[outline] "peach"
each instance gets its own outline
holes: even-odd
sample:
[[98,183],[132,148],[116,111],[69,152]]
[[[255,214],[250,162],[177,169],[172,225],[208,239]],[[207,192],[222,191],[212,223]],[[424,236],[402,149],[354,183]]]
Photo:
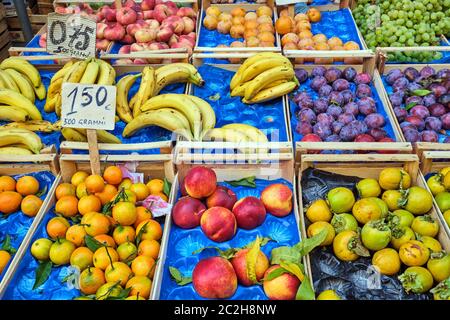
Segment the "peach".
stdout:
[[122,38],[121,43],[126,44],[131,44],[136,42],[135,38],[132,36],[128,34],[127,34]]
[[284,50],[297,50],[299,49],[295,43],[294,43],[288,42],[290,43],[286,43],[283,47]]
[[264,5],[264,6],[259,7],[256,11],[256,14],[259,16],[257,17],[266,16],[272,17],[272,9],[269,7]]
[[192,19],[196,19],[197,15],[193,8],[189,7],[182,7],[177,11],[177,15],[181,17],[187,17]]
[[272,19],[268,16],[264,15],[264,16],[257,17],[259,18],[256,20],[258,24],[268,23],[272,24]]
[[328,39],[327,43],[331,49],[332,49],[337,46],[338,46],[342,47],[343,45],[343,44],[342,40],[338,37],[330,37],[332,38]]
[[238,17],[233,17],[232,20],[232,24],[235,25],[239,25],[239,24],[243,25],[245,23],[245,19],[244,17],[236,16]]
[[129,54],[131,51],[131,45],[125,45],[121,47],[118,52],[120,54]]
[[213,6],[206,8],[206,14],[212,16],[219,17],[219,16],[221,12],[219,8],[214,6]]
[[313,36],[312,39],[315,43],[326,43],[328,39],[327,38],[324,34],[317,34]]
[[39,45],[41,48],[45,48],[46,47],[47,39],[47,34],[46,32],[42,34],[39,38]]
[[257,37],[258,35],[258,31],[255,29],[246,29],[244,33],[244,39],[246,39],[246,40],[250,38],[251,37]]
[[282,9],[279,13],[279,17],[288,16],[289,16],[289,12],[287,8],[286,9]]
[[320,11],[315,8],[311,8],[307,11],[307,15],[310,21],[312,22],[316,22],[320,21],[321,17],[321,15]]
[[217,183],[217,178],[215,172],[211,169],[204,166],[197,166],[190,169],[187,173],[184,179],[184,184],[187,192],[191,197],[201,199],[209,196],[215,191]]
[[278,33],[282,35],[286,34],[292,31],[292,30],[294,26],[293,20],[291,17],[287,16],[280,16],[276,22],[275,27],[275,28]]
[[232,210],[235,217],[236,217],[237,223],[239,227],[247,230],[255,228],[263,223],[266,217],[266,210],[264,204],[259,199],[255,197],[250,196],[241,199],[235,203]]
[[169,7],[165,4],[159,4],[155,6],[153,12],[153,18],[157,20],[160,24],[161,23],[168,17],[172,15],[171,14]]
[[104,33],[104,38],[111,41],[119,41],[125,36],[125,32],[126,32],[124,27],[118,23],[113,23],[105,28]]
[[148,10],[146,11],[142,11],[142,17],[144,20],[153,19],[155,15],[154,16],[155,11],[153,10]]
[[[270,300],[295,300],[298,289],[300,285],[300,280],[296,276],[289,273],[285,273],[271,280],[267,280],[263,282],[263,288],[265,293]],[[279,265],[275,265],[266,270],[264,277],[265,278],[273,271],[281,267]]]
[[359,50],[360,48],[358,44],[356,42],[352,41],[349,41],[344,44],[344,49],[347,50]]
[[298,35],[300,39],[312,38],[313,36],[312,32],[310,30],[304,29],[306,30],[301,31]]
[[223,242],[231,239],[235,235],[237,226],[236,219],[231,211],[223,207],[213,207],[206,210],[201,217],[200,222],[201,228],[205,235],[210,239],[216,242]]
[[155,39],[157,35],[157,31],[155,29],[151,29],[143,28],[135,32],[134,36],[135,36],[137,42],[144,43],[149,42]]
[[256,13],[254,12],[250,12],[246,13],[244,17],[245,21],[256,21],[258,17]]
[[282,46],[283,46],[288,43],[298,43],[300,39],[299,38],[295,33],[288,33],[282,36],[281,41]]
[[229,261],[221,257],[212,257],[201,260],[195,267],[192,274],[192,281],[195,291],[202,297],[210,299],[224,299],[233,296],[237,289],[237,277],[232,265]]
[[309,21],[309,19],[307,15],[303,13],[299,13],[294,16],[294,18],[295,22],[304,21],[310,22]]
[[220,14],[218,18],[219,21],[230,21],[231,23],[232,18],[233,18],[231,14],[223,12],[223,13]]
[[234,39],[240,38],[242,37],[245,31],[245,27],[242,25],[233,25],[230,29],[230,33],[231,37],[236,38]]
[[274,26],[270,23],[265,23],[258,25],[257,29],[258,31],[259,32],[263,32],[267,31],[273,33],[274,33],[275,29]]
[[178,43],[179,39],[179,36],[175,34],[173,34],[169,40],[168,43],[169,46],[173,46],[174,44]]
[[260,40],[255,36],[251,36],[247,38],[246,39],[246,46],[249,47],[259,47],[260,45]]
[[260,43],[275,43],[275,36],[270,32],[266,32],[268,31],[260,33],[259,32],[258,36],[257,36],[260,41]]
[[224,34],[228,34],[230,30],[232,25],[231,21],[227,20],[223,21],[219,21],[218,25],[217,26],[217,31],[220,33]]
[[261,200],[265,207],[268,212],[278,217],[283,217],[289,214],[292,210],[292,200],[293,194],[290,188],[285,185],[280,183],[268,185],[262,192],[261,195]]
[[314,47],[314,42],[313,40],[309,38],[304,38],[306,39],[302,39],[297,43],[299,48],[301,49],[308,50],[312,50]]
[[238,16],[242,16],[242,17],[246,15],[246,13],[245,9],[238,7],[234,8],[231,12],[231,14],[233,17]]
[[180,186],[180,191],[182,195],[182,196],[186,196],[188,195],[185,187],[184,180],[185,179],[182,179],[179,184]]
[[188,17],[184,16],[182,18],[184,25],[184,29],[183,34],[188,34],[194,31],[195,29],[195,24],[194,20]]
[[111,41],[106,39],[102,39],[100,40],[96,40],[96,49],[102,51],[106,51],[110,45],[111,43]]
[[141,7],[143,11],[146,10],[152,10],[154,8],[155,4],[155,0],[142,0],[141,5]]
[[203,23],[204,27],[209,30],[213,30],[217,28],[218,21],[217,17],[208,15],[204,18]]
[[298,22],[297,21],[296,26],[299,32],[305,30],[311,30],[311,25],[308,21],[304,20],[302,20]]
[[128,7],[121,7],[123,8],[117,10],[116,15],[116,21],[123,25],[127,25],[135,23],[137,19],[137,12],[132,9]]
[[103,39],[104,37],[104,33],[105,29],[109,26],[105,23],[97,23],[96,38],[99,39]]
[[[239,283],[245,286],[251,286],[257,283],[248,278],[247,267],[247,255],[250,249],[242,249],[235,254],[231,261],[231,265],[232,264],[237,276]],[[261,251],[259,251],[256,261],[256,279],[259,283],[264,276],[264,274],[269,267],[269,261],[265,254]]]
[[172,209],[172,218],[175,224],[176,225],[181,228],[186,229],[194,228],[200,225],[200,220],[202,215],[206,209],[205,205],[200,201],[196,199],[187,196],[179,199]]
[[169,41],[169,40],[173,34],[173,30],[170,27],[166,26],[161,26],[157,31],[156,36],[156,40],[159,42],[165,42]]
[[262,41],[259,43],[259,47],[275,47],[275,46],[274,42]]
[[162,24],[162,26],[167,26],[171,28],[175,34],[180,35],[184,30],[184,22],[182,18],[178,16],[171,16],[164,20],[164,21]]
[[258,27],[258,23],[256,21],[250,20],[252,21],[246,21],[244,24],[245,29],[247,30],[252,29],[256,29]]
[[[217,186],[217,187],[213,194],[209,196],[206,200],[206,204],[208,208],[215,207],[224,207],[230,210],[232,210],[232,209],[234,205],[237,201],[237,197],[235,193],[230,189],[226,187],[222,186]],[[240,46],[233,43],[235,43],[236,42],[232,42],[231,46]],[[239,42],[237,42],[241,44],[243,43]]]

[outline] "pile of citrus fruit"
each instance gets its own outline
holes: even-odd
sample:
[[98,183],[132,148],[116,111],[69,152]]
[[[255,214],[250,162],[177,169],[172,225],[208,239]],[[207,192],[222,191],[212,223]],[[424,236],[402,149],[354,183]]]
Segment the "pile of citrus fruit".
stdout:
[[0,177],[0,213],[4,215],[11,214],[20,210],[27,216],[34,217],[39,211],[42,204],[42,200],[37,195],[39,191],[39,182],[34,176],[22,176],[16,180],[10,176],[5,175]]
[[133,299],[149,299],[153,277],[159,252],[162,233],[161,225],[154,219],[151,212],[140,203],[150,195],[158,196],[166,202],[168,198],[164,191],[164,181],[154,178],[147,183],[133,183],[129,178],[124,178],[121,169],[116,166],[108,166],[102,175],[90,175],[81,171],[75,173],[71,179],[71,183],[61,183],[56,190],[55,217],[49,220],[46,226],[48,237],[36,240],[31,247],[32,256],[41,262],[51,261],[52,265],[69,265],[79,269],[79,289],[82,294],[81,299],[96,299],[100,300],[120,298]]

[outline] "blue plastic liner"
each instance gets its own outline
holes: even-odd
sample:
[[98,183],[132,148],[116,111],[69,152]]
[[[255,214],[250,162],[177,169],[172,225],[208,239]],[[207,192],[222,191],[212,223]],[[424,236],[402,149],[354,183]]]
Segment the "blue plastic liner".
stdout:
[[[386,125],[382,128],[387,132],[387,136],[395,140],[395,136],[392,124],[389,119],[384,109],[381,101],[377,91],[372,83],[370,85],[372,92],[372,98],[375,100],[376,104],[377,113],[383,115],[386,120]],[[299,121],[296,116],[294,112],[298,111],[298,107],[292,100],[290,95],[289,104],[290,102],[291,121],[291,125],[293,136],[293,141],[296,142],[301,141],[303,135],[299,134],[296,130],[297,125]],[[310,75],[308,80],[300,86],[297,92],[306,91],[308,92],[314,101],[319,98],[318,93],[311,88],[310,85],[312,79]],[[356,91],[356,85],[350,81],[350,88],[354,94]],[[359,114],[356,120],[363,120],[366,116]],[[356,98],[355,101],[359,101],[359,98]]]
[[[80,295],[80,291],[62,282],[65,277],[73,273],[75,269],[69,266],[53,267],[50,275],[47,281],[35,290],[32,290],[35,280],[35,272],[38,266],[38,261],[32,257],[30,250],[31,245],[27,249],[21,261],[15,274],[5,292],[3,299],[8,300],[69,300]],[[35,234],[31,243],[40,238],[48,238],[46,230],[46,225],[51,218],[56,217],[53,207],[44,217]]]
[[[40,35],[35,35],[26,46],[28,48],[40,48],[39,43]],[[36,56],[51,55],[46,52],[24,52],[23,55],[26,56]],[[31,64],[55,64],[55,62],[51,59],[49,60],[30,61]]]
[[[20,211],[5,216],[1,213],[0,218],[0,242],[2,243],[7,235],[9,235],[11,239],[11,244],[13,248],[18,249],[26,235],[34,219],[35,218],[27,216]],[[23,176],[34,176],[39,182],[39,190],[46,190],[48,191],[39,197],[44,201],[55,179],[54,175],[47,171],[37,172],[11,176],[16,180]],[[5,269],[4,268],[3,274],[0,274],[0,281],[1,281],[12,260],[12,258]]]
[[[393,87],[386,82],[386,77],[387,76],[383,75],[381,76],[384,87],[388,95],[392,94],[393,92]],[[440,143],[444,143],[445,138],[450,135],[450,130],[445,130],[446,134],[442,134],[441,132],[437,132],[438,136],[438,142]],[[405,105],[403,101],[401,107],[405,107]],[[415,68],[419,70],[420,72],[421,68]],[[426,64],[423,64],[423,66],[426,66]],[[398,122],[398,119],[397,120]]]
[[[197,250],[209,246],[217,247],[223,250],[242,247],[255,240],[257,236],[264,237],[269,237],[276,241],[271,241],[260,249],[270,258],[271,250],[277,247],[284,246],[292,246],[300,241],[299,234],[299,227],[296,222],[294,213],[292,211],[287,217],[279,218],[267,213],[266,219],[262,225],[252,230],[245,230],[238,227],[236,235],[231,240],[221,243],[217,243],[207,238],[203,233],[200,227],[188,230],[180,228],[173,224],[172,225],[168,241],[166,260],[164,264],[160,296],[160,300],[200,300],[205,300],[196,293],[192,283],[184,286],[179,286],[171,278],[169,270],[169,266],[177,267],[184,276],[191,276],[193,269],[199,261],[205,258],[218,255],[216,250],[212,249],[207,249],[196,255],[191,254]],[[234,191],[239,199],[249,196],[259,197],[264,188],[275,183],[281,183],[287,186],[292,190],[292,184],[284,179],[280,179],[269,181],[255,178],[256,188],[242,187],[234,187],[226,183],[218,183],[227,187]],[[257,285],[246,287],[239,285],[237,291],[230,299],[233,300],[268,300],[261,285]],[[180,193],[177,198],[181,197]]]
[[285,116],[282,98],[278,98],[274,100],[263,103],[246,105],[241,101],[241,97],[231,97],[229,84],[235,72],[229,71],[206,64],[202,64],[198,69],[200,73],[205,81],[205,85],[201,87],[193,85],[193,95],[201,98],[210,103],[215,112],[217,121],[216,126],[218,128],[231,123],[243,123],[254,126],[264,132],[270,141],[279,142],[283,142],[287,141],[287,131],[285,123]]

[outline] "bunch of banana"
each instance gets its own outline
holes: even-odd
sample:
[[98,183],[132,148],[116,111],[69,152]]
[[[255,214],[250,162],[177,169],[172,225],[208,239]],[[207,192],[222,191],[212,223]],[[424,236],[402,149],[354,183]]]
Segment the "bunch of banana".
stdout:
[[49,113],[52,112],[56,112],[59,117],[61,114],[61,108],[62,102],[61,97],[62,83],[69,83],[91,84],[110,85],[114,85],[116,73],[110,64],[100,59],[90,58],[82,61],[71,61],[65,64],[62,69],[55,73],[51,80],[50,84],[48,88],[46,104],[45,103],[44,110]]
[[[87,142],[87,136],[86,129],[72,128],[61,128],[61,132],[66,141]],[[102,143],[115,144],[120,144],[121,140],[114,135],[104,130],[96,130],[98,142]]]
[[43,100],[46,95],[46,90],[43,84],[38,69],[30,63],[22,58],[16,57],[10,57],[0,62],[0,88],[9,89],[21,94],[22,95],[33,103],[34,103],[37,95],[38,100]]
[[[157,96],[162,89],[169,84],[178,83],[185,83],[189,82],[201,86],[204,84],[202,77],[193,65],[186,63],[173,63],[161,67],[155,70],[151,67],[147,66],[143,69],[142,73],[126,75],[119,80],[117,84],[116,111],[120,119],[126,123],[130,123],[135,118],[141,114],[143,105],[151,98]],[[128,97],[129,91],[132,86],[139,77],[141,77],[139,88],[135,95],[128,102]]]
[[20,93],[12,89],[8,89],[0,88],[0,120],[7,121],[25,121],[29,119],[34,120],[42,120],[42,116],[40,112],[36,106],[30,100]]
[[278,53],[268,52],[264,52],[255,55],[245,60],[233,77],[230,83],[231,96],[239,96],[243,97],[242,102],[249,104],[265,102],[284,95],[294,90],[298,85],[298,80],[296,79],[293,67],[290,61],[285,57]]
[[155,125],[177,133],[189,140],[201,141],[204,134],[215,127],[216,119],[215,113],[211,106],[207,102],[200,98],[194,96],[183,94],[163,94],[152,97],[141,106],[139,115],[130,121],[124,129],[123,136],[127,137],[131,136],[141,129],[150,126]]
[[[233,123],[224,126],[220,128],[215,128],[208,131],[204,134],[203,140],[207,141],[228,142],[243,143],[247,143],[251,142],[263,145],[268,143],[268,140],[265,134],[260,130],[250,125],[239,123]],[[242,152],[247,153],[253,152],[255,149],[247,148],[240,148]],[[258,148],[258,153],[267,153],[269,149],[265,148]]]
[[32,131],[26,129],[18,128],[0,128],[0,154],[6,155],[17,155],[38,154],[43,146],[40,138],[37,134]]
[[29,120],[31,121],[21,122],[22,121],[15,122],[11,122],[5,125],[0,127],[1,128],[17,128],[26,129],[31,131],[36,132],[50,133],[56,131],[60,131],[60,126],[58,122],[54,124],[48,121],[44,120]]

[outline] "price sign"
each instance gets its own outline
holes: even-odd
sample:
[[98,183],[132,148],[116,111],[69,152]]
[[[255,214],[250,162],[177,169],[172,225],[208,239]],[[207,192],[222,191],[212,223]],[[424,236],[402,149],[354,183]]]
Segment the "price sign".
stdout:
[[53,54],[66,55],[72,57],[83,59],[90,57],[95,57],[96,47],[96,21],[78,14],[65,15],[56,13],[52,13],[48,15],[47,38],[47,52]]
[[113,130],[115,126],[116,92],[116,86],[94,85],[88,85],[72,83],[64,83],[62,86],[62,102],[61,123],[62,127],[89,129],[94,129]]

